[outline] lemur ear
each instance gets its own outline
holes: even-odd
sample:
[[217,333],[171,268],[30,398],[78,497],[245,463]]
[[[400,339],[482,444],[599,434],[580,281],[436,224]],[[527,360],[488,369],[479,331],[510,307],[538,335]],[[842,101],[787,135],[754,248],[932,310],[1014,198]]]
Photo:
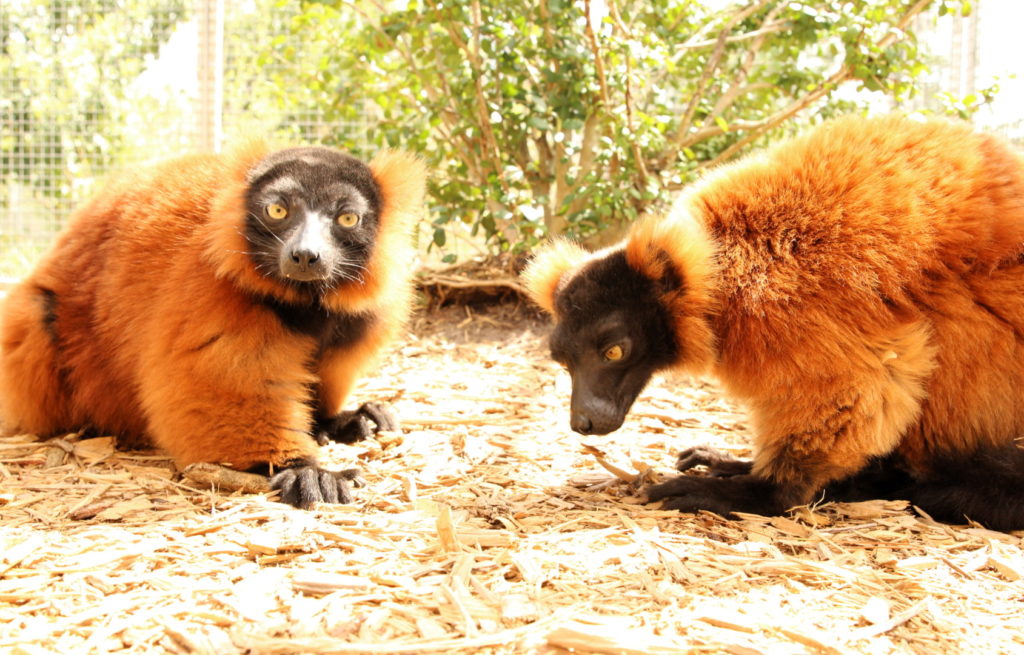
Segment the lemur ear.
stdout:
[[714,336],[706,317],[715,307],[715,268],[714,247],[705,230],[685,205],[677,205],[667,217],[648,217],[637,222],[631,230],[625,246],[627,263],[635,270],[654,282],[659,301],[667,312],[676,337],[679,350],[684,356],[680,363],[691,371],[702,371],[715,359]]
[[683,286],[695,282],[701,286],[711,272],[712,260],[710,243],[703,230],[686,212],[676,210],[667,217],[646,217],[637,222],[631,230],[626,242],[626,259],[631,267],[655,283],[660,293],[670,293],[681,290]]
[[272,145],[260,138],[254,137],[236,143],[227,149],[224,155],[224,159],[230,172],[230,179],[234,182],[249,184],[257,177],[261,170],[265,172],[260,165],[273,150]]
[[585,250],[574,242],[558,238],[536,252],[521,277],[532,300],[547,312],[554,314],[555,297],[570,277],[569,273],[579,267],[590,255]]
[[341,286],[324,298],[324,305],[329,308],[347,312],[378,311],[380,304],[387,304],[410,293],[411,286],[406,276],[396,275],[395,271],[407,270],[414,265],[417,256],[412,244],[412,234],[416,222],[421,219],[424,211],[424,199],[428,170],[422,159],[412,153],[396,150],[383,150],[373,157],[368,166],[381,194],[381,207],[377,232],[371,256],[362,274],[362,283]]
[[381,191],[382,200],[381,223],[386,224],[395,222],[406,223],[420,216],[428,174],[424,162],[417,156],[407,152],[395,150],[384,150],[377,154],[368,165]]

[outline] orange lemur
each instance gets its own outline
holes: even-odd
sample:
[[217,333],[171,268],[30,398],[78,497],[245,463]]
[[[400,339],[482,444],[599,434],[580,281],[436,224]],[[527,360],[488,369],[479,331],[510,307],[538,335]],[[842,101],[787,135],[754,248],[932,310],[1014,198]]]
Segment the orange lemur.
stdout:
[[1024,453],[1017,441],[1024,436],[1024,162],[1005,143],[959,123],[892,116],[876,119],[844,118],[716,171],[682,195],[667,216],[639,221],[622,244],[591,254],[567,242],[556,243],[537,255],[523,275],[533,298],[556,317],[550,352],[572,375],[571,427],[582,434],[606,434],[619,428],[636,397],[655,372],[670,369],[714,373],[728,393],[744,403],[752,417],[755,456],[751,463],[702,446],[683,451],[676,464],[680,471],[707,465],[710,476],[682,475],[647,489],[648,498],[684,511],[777,513],[819,499],[905,498],[942,521],[972,519],[997,529],[1024,529]]
[[385,404],[368,403],[351,412],[341,408],[357,378],[371,369],[377,354],[401,328],[411,305],[411,229],[422,203],[426,172],[420,160],[408,154],[386,150],[368,164],[326,147],[300,147],[271,152],[264,143],[252,142],[224,155],[191,156],[116,178],[81,208],[32,274],[10,292],[3,309],[0,348],[0,414],[7,428],[46,435],[83,428],[113,434],[127,442],[151,442],[166,450],[180,467],[199,461],[273,473],[271,483],[285,502],[304,508],[316,502],[349,502],[352,471],[328,472],[317,465],[317,445],[332,440],[349,441],[398,425]]

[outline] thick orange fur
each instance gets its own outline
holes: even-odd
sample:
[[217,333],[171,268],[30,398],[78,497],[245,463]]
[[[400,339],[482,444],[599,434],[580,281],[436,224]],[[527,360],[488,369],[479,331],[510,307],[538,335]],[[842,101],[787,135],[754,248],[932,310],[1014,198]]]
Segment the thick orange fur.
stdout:
[[[967,125],[939,120],[920,122],[899,116],[876,119],[843,118],[713,173],[682,196],[668,216],[643,220],[621,246],[631,266],[653,279],[660,277],[666,253],[683,280],[682,290],[659,299],[669,311],[680,344],[678,368],[710,366],[728,392],[746,403],[754,420],[756,446],[753,474],[787,488],[787,506],[811,501],[825,484],[861,470],[873,457],[896,454],[913,474],[926,477],[939,461],[968,461],[976,452],[1009,447],[1024,434],[1024,169],[1021,158],[995,137],[975,132]],[[571,265],[562,254],[540,254],[532,266],[537,271],[556,271],[561,286],[581,269],[583,254]],[[540,306],[552,309],[559,287],[547,272],[529,287]]]
[[[327,308],[375,318],[360,340],[321,353],[315,338],[288,330],[268,307],[252,299],[261,296],[291,303],[309,302],[302,288],[286,286],[259,274],[246,251],[251,248],[242,234],[248,173],[269,151],[263,143],[253,142],[225,154],[187,157],[115,179],[75,213],[64,233],[34,272],[11,292],[4,307],[0,359],[0,401],[6,428],[46,434],[89,427],[134,441],[155,443],[171,454],[179,466],[201,461],[221,463],[242,470],[265,465],[276,467],[295,459],[315,460],[316,445],[310,434],[314,403],[308,395],[319,386],[323,413],[338,413],[354,382],[403,325],[411,305],[411,229],[422,199],[426,171],[418,159],[399,152],[384,152],[372,161],[371,170],[383,193],[379,230],[363,279],[340,284],[322,300]],[[49,325],[47,293],[60,305],[56,329]]]
[[580,267],[582,263],[593,256],[578,245],[565,239],[558,239],[536,253],[522,274],[522,279],[526,288],[532,299],[546,311],[555,315],[554,299],[557,293],[572,272]]
[[715,310],[717,281],[711,245],[701,223],[677,216],[675,220],[642,220],[632,228],[625,244],[626,257],[630,266],[652,280],[662,279],[669,267],[685,272],[686,283],[682,287],[664,290],[659,300],[668,312],[670,322],[674,330],[678,351],[685,354],[679,363],[680,367],[692,372],[702,372],[713,363],[715,356],[713,332],[706,318]]

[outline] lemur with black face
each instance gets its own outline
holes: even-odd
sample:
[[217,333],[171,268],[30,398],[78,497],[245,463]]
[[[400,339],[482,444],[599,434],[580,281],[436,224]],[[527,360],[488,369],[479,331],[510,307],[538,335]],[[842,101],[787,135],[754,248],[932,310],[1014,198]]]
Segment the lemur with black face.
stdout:
[[341,409],[353,385],[402,327],[411,307],[411,229],[422,204],[426,171],[417,157],[387,150],[367,164],[329,147],[303,147],[270,152],[265,144],[253,142],[225,155],[195,155],[115,178],[74,214],[56,244],[27,279],[12,289],[3,307],[0,337],[0,408],[6,429],[47,435],[82,429],[117,435],[120,443],[152,443],[166,450],[179,466],[208,461],[241,470],[268,472],[283,501],[306,509],[316,502],[350,502],[353,471],[326,471],[317,464],[317,446],[330,440],[351,441],[398,425],[387,404],[369,403],[349,412]]
[[641,220],[622,244],[592,254],[564,241],[538,254],[524,275],[534,299],[556,317],[550,352],[572,374],[571,428],[586,435],[616,431],[652,374],[669,369],[712,373],[751,412],[755,459],[740,460],[702,445],[685,449],[676,461],[679,471],[706,465],[713,476],[682,475],[647,489],[647,496],[677,510],[776,514],[823,497],[844,500],[878,497],[907,499],[938,519],[958,522],[970,518],[996,529],[1024,529],[1024,267],[1024,160],[999,138],[974,131],[968,125],[937,120],[921,122],[897,116],[874,119],[845,117],[718,170],[684,193],[667,216]]

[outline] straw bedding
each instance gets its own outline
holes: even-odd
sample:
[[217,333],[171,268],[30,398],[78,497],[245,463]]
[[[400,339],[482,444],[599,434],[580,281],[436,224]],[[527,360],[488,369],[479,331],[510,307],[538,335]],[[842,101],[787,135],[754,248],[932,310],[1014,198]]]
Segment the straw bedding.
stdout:
[[803,507],[787,517],[684,515],[640,503],[635,485],[670,474],[676,451],[703,442],[747,456],[745,416],[706,381],[660,381],[644,392],[622,430],[608,437],[584,438],[567,430],[568,377],[545,357],[544,324],[507,305],[491,308],[453,308],[419,317],[409,338],[397,346],[379,375],[362,383],[356,399],[390,399],[405,422],[403,431],[351,446],[331,445],[322,458],[334,467],[360,466],[368,483],[353,504],[301,512],[271,501],[255,479],[255,494],[223,489],[252,483],[206,469],[181,476],[159,452],[116,452],[112,438],[10,436],[0,441],[0,653],[411,653],[415,652],[594,653],[1024,653],[1024,551],[1021,535],[939,524],[897,501]]

